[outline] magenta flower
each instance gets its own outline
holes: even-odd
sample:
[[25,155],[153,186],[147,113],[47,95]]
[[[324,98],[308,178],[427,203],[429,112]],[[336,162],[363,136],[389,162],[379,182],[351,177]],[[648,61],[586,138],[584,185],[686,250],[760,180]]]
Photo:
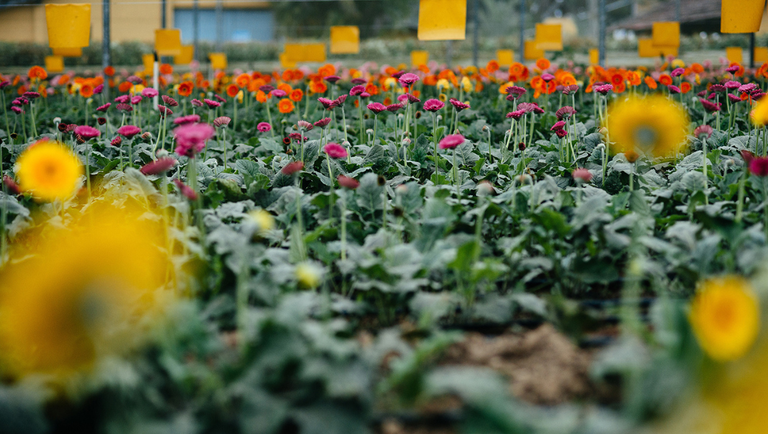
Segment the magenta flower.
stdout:
[[217,94],[214,94],[214,99],[220,103],[226,103],[227,100],[226,99],[222,97]]
[[326,110],[332,110],[335,106],[335,101],[334,101],[327,98],[322,97],[318,98],[318,102],[320,102]]
[[174,130],[174,134],[177,144],[175,151],[178,155],[190,157],[194,157],[198,153],[202,152],[205,147],[206,141],[214,136],[215,132],[214,128],[208,124],[190,123],[178,127]]
[[336,75],[329,75],[331,76],[324,77],[324,80],[332,84],[335,84],[342,78]]
[[556,116],[558,120],[560,120],[569,118],[574,115],[575,115],[577,111],[572,107],[568,106],[565,106],[556,111]]
[[145,175],[157,175],[162,174],[173,168],[177,161],[171,157],[162,157],[155,161],[148,163],[141,168],[140,172]]
[[592,179],[593,176],[589,170],[584,168],[579,168],[574,170],[572,174],[573,179],[578,183],[589,183]]
[[530,103],[524,102],[525,103],[520,103],[518,106],[518,110],[522,110],[526,113],[535,113],[539,114],[544,113],[544,110],[539,107],[538,104],[534,103]]
[[345,188],[354,190],[358,188],[360,184],[358,181],[353,178],[345,176],[346,175],[339,175],[337,178],[339,185]]
[[726,91],[727,89],[724,85],[720,84],[713,84],[710,88],[710,89],[712,92],[721,93]]
[[35,99],[40,97],[40,95],[38,92],[30,91],[26,91],[28,92],[24,92],[23,95],[24,97],[30,99],[30,100]]
[[401,76],[398,80],[401,86],[405,87],[409,87],[413,85],[415,83],[420,80],[419,76],[415,74],[411,73],[406,73]]
[[404,108],[404,105],[400,103],[396,103],[398,104],[392,104],[386,107],[387,111],[394,113],[403,108]]
[[711,102],[704,99],[699,99],[703,107],[706,111],[711,113],[720,111],[722,109],[721,108],[720,104],[716,104]]
[[193,115],[181,116],[177,118],[172,122],[177,125],[181,125],[200,122],[200,116],[195,114]]
[[685,70],[682,68],[677,68],[673,70],[671,74],[672,77],[678,77],[684,74]]
[[130,96],[126,94],[127,95],[121,95],[115,98],[114,102],[118,103],[119,104],[124,104],[129,102],[130,100]]
[[451,98],[449,101],[450,103],[455,109],[456,110],[460,112],[466,109],[470,108],[470,104],[464,103],[455,99]]
[[694,132],[694,136],[700,138],[705,135],[707,139],[711,137],[713,133],[713,129],[711,126],[707,125],[701,125],[696,128]]
[[511,112],[506,115],[507,118],[511,118],[515,120],[518,120],[526,114],[524,110],[516,110],[518,111]]
[[449,135],[442,139],[439,144],[439,149],[454,149],[463,143],[464,143],[465,139],[463,135],[457,134],[453,135]]
[[340,107],[342,107],[346,101],[348,97],[348,95],[344,94],[342,94],[335,100],[334,101],[335,106]]
[[198,199],[197,193],[191,188],[178,179],[174,179],[174,182],[179,189],[182,195],[183,195],[188,199],[193,201]]
[[141,133],[141,129],[139,127],[131,125],[126,125],[119,128],[118,127],[117,133],[128,139],[132,138],[136,135]]
[[603,95],[605,95],[609,92],[613,90],[613,85],[609,84],[605,84],[603,85],[594,86],[593,88],[594,90],[595,91]]
[[326,154],[331,158],[337,159],[346,158],[348,154],[346,149],[342,146],[336,143],[328,143],[323,149]]
[[26,113],[21,108],[16,106],[12,106],[11,109],[15,114],[21,114]]
[[365,87],[361,85],[356,85],[350,89],[349,95],[352,96],[358,96],[365,92]]
[[208,99],[204,99],[204,103],[211,109],[215,108],[220,107],[221,103]]
[[202,102],[197,99],[192,99],[191,101],[191,105],[194,107],[201,107],[204,105],[203,102]]
[[313,124],[309,122],[303,120],[299,120],[298,123],[297,122],[299,128],[305,130],[305,131],[309,131],[313,129]]
[[274,90],[276,89],[273,86],[269,85],[262,85],[264,86],[260,86],[259,90],[260,90],[266,94],[268,94]]
[[510,86],[506,88],[506,91],[508,95],[515,95],[519,97],[519,96],[524,94],[527,92],[525,88],[517,86]]
[[118,136],[111,141],[111,146],[117,147],[121,146],[122,142],[122,138]]
[[361,78],[354,78],[350,80],[353,85],[358,85],[365,84],[367,81],[365,79]]
[[127,77],[127,81],[131,82],[133,84],[139,84],[143,83],[143,80],[139,77],[134,75]]
[[[4,175],[2,180],[7,192],[12,195],[18,195],[22,192],[20,188],[12,178],[7,175]],[[1,86],[0,89],[2,88]]]
[[674,85],[671,84],[667,86],[670,93],[671,94],[677,94],[681,93],[681,89],[678,87]]
[[172,115],[173,113],[173,111],[169,108],[166,107],[162,105],[158,105],[158,110],[160,114],[161,117],[164,117],[168,115]]
[[304,169],[304,163],[300,161],[297,161],[289,163],[280,170],[282,174],[290,176]]
[[387,110],[387,106],[383,104],[376,102],[367,105],[367,108],[375,114],[378,114],[382,112]]
[[558,121],[551,127],[550,131],[555,131],[564,129],[565,125],[566,127],[566,122],[562,121]]
[[321,128],[323,128],[330,124],[331,120],[330,118],[324,118],[314,123],[314,126]]
[[110,108],[111,104],[112,103],[107,103],[103,105],[98,107],[96,110],[98,112],[105,112]]
[[140,103],[143,99],[144,98],[140,95],[135,95],[137,96],[132,97],[130,101],[130,102],[132,105],[136,105]]
[[567,136],[568,134],[568,132],[567,131],[563,129],[560,129],[555,131],[556,135],[560,138],[563,138]]
[[120,111],[128,112],[132,112],[133,110],[133,109],[129,104],[121,103],[117,105],[117,109]]
[[88,126],[77,126],[73,132],[78,136],[79,136],[85,140],[87,140],[98,137],[100,135],[100,131],[98,129]]
[[257,125],[257,130],[260,132],[265,133],[271,131],[272,128],[270,124],[266,122],[262,122]]
[[167,95],[163,95],[161,98],[165,104],[169,107],[174,107],[178,106],[178,102],[173,98]]
[[749,169],[752,174],[759,177],[764,177],[768,176],[768,157],[754,157],[749,164]]
[[159,93],[156,89],[147,87],[149,88],[144,88],[141,93],[144,97],[149,98],[153,98],[159,95]]
[[423,106],[424,110],[432,112],[436,112],[440,110],[444,107],[444,103],[436,99],[430,99],[425,102]]
[[215,127],[225,127],[229,125],[232,119],[226,116],[222,116],[215,119],[214,119],[213,123]]
[[742,93],[751,93],[759,87],[754,83],[748,83],[739,87],[738,91]]
[[739,65],[734,65],[727,68],[726,71],[732,74],[738,72],[740,68]]
[[555,76],[551,74],[547,73],[546,73],[541,76],[541,78],[547,83],[555,79]]

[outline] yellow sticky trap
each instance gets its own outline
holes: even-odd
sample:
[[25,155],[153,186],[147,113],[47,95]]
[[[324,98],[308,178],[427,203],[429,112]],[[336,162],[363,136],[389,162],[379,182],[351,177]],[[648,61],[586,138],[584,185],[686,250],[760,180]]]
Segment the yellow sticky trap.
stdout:
[[64,71],[64,60],[62,56],[58,55],[54,55],[50,56],[45,56],[45,69],[50,73],[58,73]]
[[154,63],[155,59],[153,54],[146,54],[142,55],[142,61],[145,73],[148,75],[152,75],[154,70]]
[[591,65],[595,65],[599,64],[599,49],[590,49],[589,52],[590,60]]
[[638,55],[642,58],[657,58],[661,56],[678,56],[679,47],[671,46],[658,46],[654,44],[653,39],[649,38],[638,38]]
[[71,47],[69,48],[53,48],[53,55],[57,56],[68,57],[82,57],[82,47]]
[[524,60],[536,60],[545,57],[545,52],[539,48],[537,42],[534,40],[526,40],[525,43]]
[[181,54],[181,31],[178,29],[155,29],[155,50],[158,56],[176,56]]
[[537,46],[540,50],[549,51],[563,51],[562,32],[562,24],[536,24],[536,40]]
[[418,31],[418,40],[464,40],[466,37],[466,28],[467,0],[420,0]]
[[761,26],[766,0],[722,0],[721,7],[721,33],[754,33],[759,31]]
[[280,63],[282,68],[285,69],[294,69],[297,67],[297,63],[289,59],[286,53],[280,53],[279,56]]
[[734,63],[743,64],[743,52],[742,48],[738,47],[726,47],[726,57],[730,63]]
[[211,66],[214,70],[225,70],[227,67],[227,58],[225,53],[209,53],[209,58]]
[[330,52],[333,54],[357,54],[360,50],[360,37],[359,28],[356,26],[333,26],[331,29],[331,41]]
[[194,59],[194,45],[182,45],[180,51],[179,55],[174,56],[174,63],[179,65],[186,64],[190,64]]
[[45,6],[49,43],[49,47],[54,48],[86,47],[89,45],[90,33],[91,4],[46,4]]
[[304,52],[305,62],[326,62],[326,48],[325,44],[305,44],[304,48]]
[[304,46],[301,44],[285,44],[284,49],[284,54],[287,61],[294,62],[299,62],[303,61],[304,55]]
[[756,47],[755,50],[755,62],[758,63],[764,63],[768,62],[768,47]]
[[429,51],[411,51],[411,63],[414,68],[417,68],[422,65],[426,66],[429,61]]
[[680,22],[653,22],[652,38],[654,46],[663,47],[680,47]]
[[514,64],[514,52],[511,50],[497,50],[497,60],[500,66],[510,67],[513,62]]

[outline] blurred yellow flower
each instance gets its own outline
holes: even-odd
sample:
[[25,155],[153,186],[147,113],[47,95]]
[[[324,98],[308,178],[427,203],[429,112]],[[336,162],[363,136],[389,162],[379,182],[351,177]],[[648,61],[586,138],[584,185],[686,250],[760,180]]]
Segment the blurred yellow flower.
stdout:
[[700,345],[711,358],[718,361],[727,361],[739,359],[749,351],[753,344],[759,331],[760,325],[759,305],[750,285],[745,279],[737,276],[726,276],[705,281],[692,302],[689,317],[693,330]]
[[447,79],[442,79],[438,80],[436,85],[439,92],[440,91],[450,88],[450,84]]
[[83,172],[83,168],[78,158],[65,147],[57,142],[47,141],[39,141],[23,152],[17,161],[18,168],[17,173],[21,189],[26,192],[31,192],[36,199],[44,201],[52,201],[58,199],[65,200],[74,194],[79,179]]
[[469,93],[473,90],[473,86],[470,79],[466,76],[461,78],[461,86],[463,90],[465,93]]
[[306,288],[313,289],[319,286],[321,282],[323,271],[320,267],[312,263],[304,262],[297,265],[295,269],[295,276],[300,285]]
[[87,371],[104,356],[122,355],[143,341],[146,330],[158,316],[169,294],[161,290],[165,283],[170,260],[159,246],[164,244],[164,228],[146,219],[138,220],[144,210],[117,209],[110,207],[101,207],[87,211],[79,224],[67,229],[46,229],[44,238],[32,238],[29,249],[17,249],[13,256],[27,259],[8,266],[0,274],[0,370],[14,378],[35,374],[50,375],[60,381],[73,374]]
[[687,139],[689,123],[688,117],[684,109],[678,104],[663,96],[652,96],[644,98],[635,97],[613,104],[609,109],[607,120],[605,124],[609,132],[611,141],[610,148],[615,153],[625,153],[633,152],[651,157],[670,158],[684,150],[687,145]]
[[273,216],[268,212],[262,209],[258,209],[250,212],[249,216],[258,226],[257,232],[260,236],[273,229],[275,225],[275,221]]
[[761,126],[765,126],[768,122],[768,97],[762,97],[759,101],[755,106],[750,115],[752,121],[754,125]]

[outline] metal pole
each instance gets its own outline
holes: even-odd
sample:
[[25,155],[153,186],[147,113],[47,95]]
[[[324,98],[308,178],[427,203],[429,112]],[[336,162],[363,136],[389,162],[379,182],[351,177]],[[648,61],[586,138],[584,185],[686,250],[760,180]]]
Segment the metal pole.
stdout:
[[606,54],[605,52],[606,48],[605,42],[606,38],[606,0],[600,0],[599,3],[599,65],[604,67]]
[[215,8],[216,20],[216,52],[222,52],[223,28],[223,9],[222,0],[217,0]]
[[526,4],[526,0],[520,0],[520,36],[519,59],[522,64],[525,60],[524,54],[525,48],[525,20]]
[[676,10],[675,8],[676,16],[675,14],[677,23],[681,22],[681,0],[676,0],[676,6],[675,4]]
[[199,60],[198,39],[199,21],[199,17],[198,0],[193,0],[193,36],[194,56],[195,60]]
[[167,11],[167,0],[162,0],[161,6],[162,8],[161,16],[162,18],[161,24],[163,29],[167,28],[167,15],[166,17]]
[[[103,27],[102,50],[102,67],[104,69],[111,65],[111,56],[110,37],[111,33],[110,26],[110,0],[103,0]],[[109,92],[110,88],[108,84],[108,78],[107,78],[104,89],[106,98],[109,99]]]
[[479,0],[474,0],[474,8],[473,17],[474,21],[473,38],[473,65],[479,68],[479,59],[478,61],[479,53]]
[[755,64],[756,40],[755,33],[751,33],[750,36],[750,68],[755,68]]

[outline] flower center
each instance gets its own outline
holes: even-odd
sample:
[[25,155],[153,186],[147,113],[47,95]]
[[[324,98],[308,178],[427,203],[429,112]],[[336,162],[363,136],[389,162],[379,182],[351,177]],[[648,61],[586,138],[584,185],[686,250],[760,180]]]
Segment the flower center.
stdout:
[[655,129],[651,127],[647,126],[641,126],[635,130],[634,135],[635,142],[638,146],[644,150],[649,150],[653,148],[656,144],[658,139],[658,135]]

